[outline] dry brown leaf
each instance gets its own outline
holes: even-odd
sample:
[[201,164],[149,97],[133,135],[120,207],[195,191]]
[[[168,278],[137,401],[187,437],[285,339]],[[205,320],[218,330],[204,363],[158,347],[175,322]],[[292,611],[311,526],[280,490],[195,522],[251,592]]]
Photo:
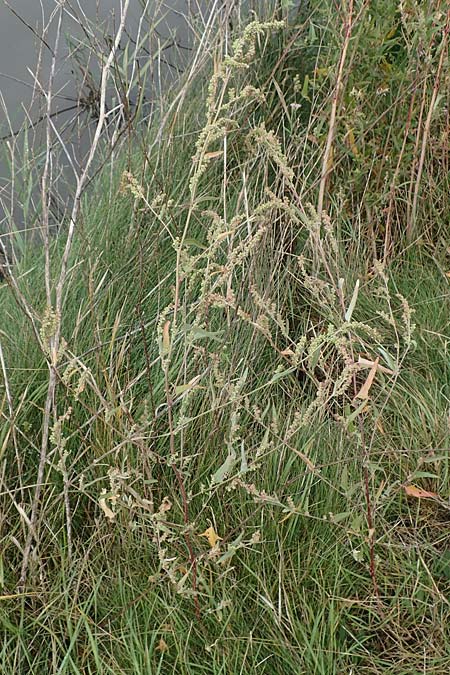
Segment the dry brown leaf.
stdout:
[[164,653],[168,651],[168,646],[164,639],[161,637],[157,646],[156,645],[156,650],[162,653]]
[[168,496],[164,497],[158,510],[158,513],[163,514],[169,511],[172,507],[172,503],[168,497],[166,497]]
[[293,356],[294,354],[293,350],[289,348],[287,348],[280,352],[280,355],[285,356]]
[[420,488],[414,485],[408,485],[404,487],[405,493],[409,496],[417,498],[436,498],[438,497],[437,493],[431,492]]
[[379,357],[377,357],[369,373],[365,382],[358,393],[356,394],[356,398],[365,399],[369,399],[369,392],[374,380],[378,367],[379,361]]
[[202,537],[206,537],[211,548],[214,548],[218,541],[222,540],[222,536],[221,538],[215,531],[213,527],[209,527],[205,532],[198,535]]
[[216,151],[208,152],[204,154],[204,158],[208,160],[213,159],[219,157],[223,155],[223,150],[220,150]]
[[115,518],[115,514],[107,504],[106,499],[107,499],[106,494],[107,494],[105,489],[103,489],[101,494],[103,495],[98,499],[99,505],[103,512],[106,517],[112,522]]
[[[365,358],[360,355],[358,358],[358,365],[366,366],[367,367],[371,368],[373,367],[375,362],[372,360]],[[390,375],[395,375],[394,371],[381,365],[378,362],[377,370],[380,372]]]

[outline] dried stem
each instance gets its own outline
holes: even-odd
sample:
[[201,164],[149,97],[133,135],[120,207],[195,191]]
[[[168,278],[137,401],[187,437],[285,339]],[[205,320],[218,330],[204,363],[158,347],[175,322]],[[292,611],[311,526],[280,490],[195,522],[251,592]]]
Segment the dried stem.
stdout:
[[336,82],[333,94],[329,126],[325,150],[323,157],[322,167],[317,210],[320,217],[322,214],[326,183],[330,170],[329,166],[336,129],[336,121],[337,109],[343,82],[343,75],[345,62],[353,26],[352,20],[353,16],[353,0],[350,0],[345,30],[345,35],[338,67]]
[[179,486],[183,509],[183,519],[185,527],[184,537],[189,556],[192,572],[192,586],[196,616],[200,620],[200,607],[197,592],[197,562],[188,529],[190,523],[189,506],[187,495],[182,475],[175,463],[175,435],[173,421],[173,411],[172,413],[173,401],[170,390],[169,375],[169,360],[167,360],[164,366],[165,390],[168,409],[169,440],[170,446],[170,456],[171,466],[174,472]]
[[408,221],[407,226],[407,240],[411,241],[414,232],[416,221],[418,199],[425,158],[426,151],[431,125],[432,119],[439,90],[444,60],[447,55],[447,47],[450,28],[450,8],[447,12],[447,17],[441,44],[441,51],[434,83],[432,95],[424,127],[418,168],[415,180],[414,195],[411,213],[411,217]]
[[41,449],[35,490],[32,507],[29,532],[25,543],[20,580],[20,586],[24,586],[26,581],[32,544],[35,534],[46,461],[51,416],[54,405],[57,381],[57,365],[61,343],[61,316],[63,301],[63,293],[67,277],[68,264],[73,242],[80,208],[81,198],[89,176],[89,171],[95,157],[106,118],[106,88],[110,69],[115,57],[125,25],[130,0],[125,0],[121,13],[121,18],[114,42],[107,59],[102,69],[100,93],[99,116],[93,140],[82,174],[77,180],[76,188],[65,247],[62,259],[59,278],[56,288],[55,307],[56,326],[54,335],[50,342],[49,379],[43,417]]

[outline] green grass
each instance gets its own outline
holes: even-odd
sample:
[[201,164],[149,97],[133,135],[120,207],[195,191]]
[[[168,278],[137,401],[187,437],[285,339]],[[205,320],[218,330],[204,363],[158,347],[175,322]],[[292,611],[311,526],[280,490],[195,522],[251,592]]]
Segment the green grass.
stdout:
[[[339,18],[321,8],[292,41],[296,28],[261,32],[257,53],[246,72],[229,67],[208,110],[205,91],[211,72],[201,74],[173,119],[173,134],[145,159],[139,142],[133,154],[115,161],[112,183],[106,172],[84,197],[64,297],[62,332],[67,345],[57,364],[58,384],[37,525],[24,589],[17,589],[35,486],[48,381],[48,363],[8,284],[0,286],[1,340],[5,365],[0,382],[1,525],[0,666],[1,673],[114,674],[286,673],[328,675],[348,673],[444,674],[450,666],[448,522],[449,469],[448,242],[440,204],[445,204],[445,178],[430,149],[424,165],[422,206],[407,236],[405,186],[413,168],[415,137],[402,148],[404,103],[393,94],[410,90],[411,64],[418,57],[416,37],[405,30],[387,41],[398,59],[391,67],[372,71],[396,17],[388,2],[379,2],[373,19],[364,11],[356,26],[337,117],[334,169],[327,184],[325,208],[331,219],[321,223],[306,203],[316,203],[329,120],[334,69],[342,40]],[[224,134],[195,148],[199,128],[222,117],[220,91],[256,83],[266,89],[266,101],[244,101],[226,111],[236,124],[227,131],[227,171],[221,154],[210,158],[206,173],[199,172],[206,153],[224,150]],[[14,273],[22,292],[41,320],[45,311],[43,251],[28,249]],[[396,372],[375,375],[366,408],[355,395],[370,371],[345,371],[360,354]],[[371,98],[363,117],[351,89],[376,89],[390,71],[395,92]],[[429,71],[420,71],[425,108],[430,99],[438,52]],[[136,185],[118,189],[125,168],[145,190],[147,200],[135,199]],[[390,233],[379,211],[388,204],[392,180],[395,184]],[[57,275],[64,235],[51,246],[52,274]],[[406,496],[408,484],[437,494],[432,500]],[[350,120],[358,122],[356,157],[347,142]],[[432,119],[431,147],[444,131],[440,115]],[[212,550],[203,534],[211,526],[221,538]],[[350,322],[345,320],[357,279],[361,281]],[[278,135],[280,148],[260,130],[262,121]],[[384,272],[373,267],[386,254]],[[173,236],[183,243],[178,259]],[[162,203],[149,205],[163,191]],[[312,88],[306,92],[305,69]]]

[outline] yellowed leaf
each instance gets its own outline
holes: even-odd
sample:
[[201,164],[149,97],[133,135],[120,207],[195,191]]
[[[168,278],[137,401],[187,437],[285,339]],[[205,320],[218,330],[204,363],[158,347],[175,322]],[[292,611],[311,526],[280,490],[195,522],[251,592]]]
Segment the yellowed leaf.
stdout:
[[214,527],[210,527],[205,530],[205,532],[198,535],[202,537],[206,537],[211,548],[215,547],[218,541],[222,540],[222,537],[221,537],[216,533]]
[[330,69],[327,67],[322,67],[320,68],[315,68],[314,73],[317,77],[327,77]]
[[22,597],[34,597],[39,596],[39,593],[29,592],[31,593],[18,593],[12,594],[0,595],[0,601],[5,600],[9,600],[18,598]]
[[378,418],[375,424],[377,429],[380,434],[384,435],[385,433],[385,431],[382,422],[380,418]]
[[365,399],[369,399],[369,392],[374,380],[377,370],[379,361],[379,357],[377,357],[369,373],[365,382],[358,393],[356,394],[356,398]]
[[408,485],[404,487],[405,493],[409,496],[417,498],[436,498],[438,497],[437,493],[431,492],[420,488],[414,485]]
[[178,396],[194,388],[197,383],[199,378],[197,377],[191,379],[188,383],[180,385],[175,386],[175,395]]
[[216,242],[222,241],[223,240],[234,233],[233,230],[229,230],[219,234],[216,239]]
[[170,349],[170,325],[171,323],[169,319],[164,325],[163,330],[162,344],[163,350],[163,354],[165,355],[169,353]]
[[351,150],[355,156],[358,156],[359,154],[355,139],[354,133],[352,128],[348,128],[348,142]]

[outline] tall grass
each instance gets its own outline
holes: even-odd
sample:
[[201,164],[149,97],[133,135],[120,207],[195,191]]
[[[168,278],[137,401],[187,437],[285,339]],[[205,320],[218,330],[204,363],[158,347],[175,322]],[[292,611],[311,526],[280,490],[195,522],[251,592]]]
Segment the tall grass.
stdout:
[[[213,56],[166,105],[160,123],[144,135],[136,128],[130,145],[87,191],[81,189],[70,248],[64,230],[41,251],[26,249],[17,267],[3,267],[6,281],[0,289],[3,322],[0,335],[2,488],[1,619],[3,637],[0,661],[4,673],[352,673],[446,673],[449,667],[448,448],[449,433],[448,300],[445,151],[448,17],[437,3],[368,4],[349,1],[337,14],[331,2],[303,12],[267,8],[267,16],[242,22],[231,41],[224,21],[211,48]],[[57,309],[58,281],[65,249],[68,261]]]

